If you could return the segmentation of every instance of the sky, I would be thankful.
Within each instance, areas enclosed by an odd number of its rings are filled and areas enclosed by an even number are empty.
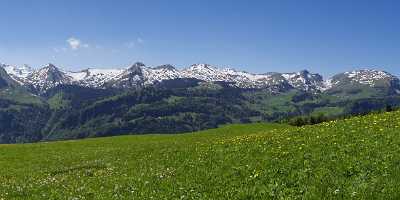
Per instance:
[[[51,63],[69,70],[77,70],[89,67],[109,68],[114,67],[126,67],[139,60],[149,66],[155,66],[163,64],[172,64],[179,68],[187,67],[195,63],[206,63],[222,67],[232,67],[237,69],[255,73],[272,72],[290,72],[305,69],[328,76],[340,72],[363,68],[372,68],[386,71],[400,76],[400,1],[378,0],[317,0],[278,0],[274,1],[264,0],[176,0],[76,0],[0,0],[0,62],[15,65],[28,64],[33,67],[39,67],[47,63]]]

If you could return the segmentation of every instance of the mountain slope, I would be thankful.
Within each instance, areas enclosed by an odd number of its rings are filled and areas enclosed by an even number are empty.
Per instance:
[[[0,64],[0,89],[9,88],[14,88],[19,86],[18,82],[13,79],[7,72],[4,67],[7,67],[5,66],[1,66]]]
[[[9,76],[4,68],[0,67],[0,143],[5,143],[28,142],[37,141],[41,139],[40,131],[47,121],[47,117],[50,112],[43,100],[27,91],[27,90]]]
[[[45,139],[76,138],[126,134],[127,132],[144,133],[174,133],[201,130],[208,128],[214,128],[221,124],[230,123],[250,115],[251,111],[244,106],[242,101],[240,95],[234,94],[235,91],[225,90],[213,91],[195,87],[189,90],[153,88],[145,88],[133,91],[126,92],[106,97],[87,99],[72,107],[74,99],[67,96],[73,92],[59,94],[59,92],[49,96],[51,100],[52,105],[61,105],[55,113],[54,121],[49,123],[43,132],[47,135]],[[75,93],[78,96],[80,92]]]

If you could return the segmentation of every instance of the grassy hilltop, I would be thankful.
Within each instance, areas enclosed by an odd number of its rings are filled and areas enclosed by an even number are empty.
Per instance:
[[[0,145],[0,199],[333,199],[396,199],[400,198],[400,111],[391,113],[375,114],[343,120],[328,122],[312,126],[294,127],[276,124],[231,125],[191,134],[175,135],[160,135],[126,136],[45,143],[10,145]]]

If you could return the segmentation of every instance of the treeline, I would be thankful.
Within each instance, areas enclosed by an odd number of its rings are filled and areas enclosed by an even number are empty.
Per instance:
[[[373,109],[362,110],[362,112],[354,113],[356,112],[351,112],[345,113],[341,115],[335,116],[328,116],[324,114],[320,113],[317,115],[297,116],[290,118],[279,121],[282,123],[286,123],[289,124],[293,126],[298,126],[311,125],[318,124],[324,122],[340,119],[344,119],[349,118],[356,116],[360,116],[373,113],[377,113],[390,112],[398,110],[400,110],[400,106],[392,105],[382,105],[381,104],[380,109]],[[357,107],[358,110],[359,108],[359,103],[354,103]],[[366,101],[363,101],[362,105],[366,105]],[[367,107],[370,108],[372,107]]]

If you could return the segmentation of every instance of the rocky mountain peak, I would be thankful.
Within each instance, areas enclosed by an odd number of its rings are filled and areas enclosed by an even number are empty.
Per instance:
[[[147,66],[143,63],[141,62],[140,62],[136,62],[130,66],[129,69],[132,68],[142,68]]]
[[[42,67],[44,68],[53,69],[57,69],[57,68],[54,64],[50,63],[47,64]]]
[[[324,81],[322,76],[318,74],[311,73],[307,70],[302,70],[296,73],[285,73],[281,75],[289,82],[290,86],[291,85],[295,88],[300,89],[306,91],[318,91],[324,88]]]
[[[308,73],[309,75],[310,73],[308,70],[304,69],[300,71],[297,73],[301,76],[307,77]]]
[[[63,78],[64,75],[65,77],[65,72],[62,71],[54,65],[50,63],[44,66],[40,69],[36,71],[35,71],[30,75],[36,75],[40,77],[41,78],[48,80],[52,80],[56,81]]]
[[[127,71],[128,73],[133,74],[142,75],[143,68],[147,67],[145,66],[146,65],[140,62],[137,62],[135,63],[128,68]]]
[[[53,64],[50,63],[45,65],[44,65],[41,69],[37,70],[43,73],[60,73],[61,71],[60,69]]]
[[[168,64],[164,64],[166,65],[161,65],[153,68],[153,69],[160,70],[160,69],[171,70],[172,71],[177,69],[172,65]]]
[[[183,69],[186,71],[195,71],[199,72],[212,71],[216,71],[221,70],[223,69],[219,69],[209,64],[202,63],[200,64],[194,64],[189,67],[190,68]]]
[[[26,84],[30,85],[34,88],[41,93],[46,91],[46,90],[56,86],[58,85],[67,84],[71,84],[73,81],[72,77],[68,76],[65,72],[61,70],[54,65],[50,63],[46,65],[39,69],[34,71],[28,75],[24,81]]]

